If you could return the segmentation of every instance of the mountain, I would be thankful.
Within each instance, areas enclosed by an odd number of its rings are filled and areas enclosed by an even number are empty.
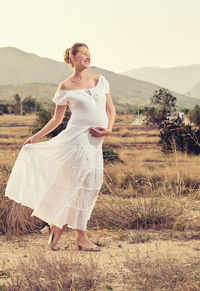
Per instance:
[[[28,53],[16,48],[12,47],[0,47],[0,85],[20,85],[24,84],[37,82],[44,83],[58,83],[60,80],[65,78],[67,74],[70,74],[71,70],[69,66],[68,67],[66,63],[57,61],[47,58],[38,56],[32,53]]]
[[[72,71],[71,67],[65,63],[38,56],[36,54],[28,53],[13,47],[2,47],[0,50],[0,98],[2,101],[13,100],[13,96],[17,93],[23,98],[30,95],[40,101],[46,102],[50,103],[57,88],[59,83],[70,75],[71,75]],[[137,105],[148,104],[150,100],[150,97],[159,86],[150,82],[138,80],[134,78],[93,66],[90,66],[87,71],[96,74],[103,74],[108,80],[110,85],[112,98],[117,103],[125,103]],[[182,106],[192,107],[196,104],[200,104],[200,100],[183,95],[176,92],[172,92],[177,99],[177,105]]]
[[[151,82],[163,87],[170,89],[182,94],[187,94],[200,80],[200,64],[193,64],[193,65],[173,67],[169,68],[151,67],[144,67],[138,68],[124,72],[120,73],[133,78],[145,81]]]
[[[189,96],[192,96],[198,99],[200,99],[200,82],[198,82],[188,93]]]

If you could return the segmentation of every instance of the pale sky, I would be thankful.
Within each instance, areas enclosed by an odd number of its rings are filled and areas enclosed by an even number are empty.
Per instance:
[[[181,66],[200,63],[200,0],[69,0],[0,0],[0,47],[13,46],[27,52],[35,53],[39,56],[46,57],[63,62],[63,51],[67,48],[72,46],[76,42],[82,42],[88,45],[91,55],[91,66],[97,66],[118,73],[140,67],[148,66],[169,67]]]

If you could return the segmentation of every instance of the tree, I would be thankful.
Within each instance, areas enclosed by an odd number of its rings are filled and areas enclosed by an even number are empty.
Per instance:
[[[189,112],[189,109],[184,107],[184,109],[183,107],[180,111],[186,114],[190,113]]]
[[[146,123],[149,124],[154,124],[161,128],[163,126],[163,122],[168,119],[171,114],[176,111],[176,97],[173,96],[168,89],[163,88],[159,88],[159,90],[155,90],[154,94],[151,98],[151,103],[158,106],[154,107],[145,107],[146,117]]]
[[[19,94],[15,94],[14,96],[15,104],[20,104],[21,100],[21,96],[20,98]]]
[[[13,110],[14,114],[20,115],[18,114],[20,114],[20,110],[21,98],[19,95],[20,94],[16,94],[14,95],[14,99],[15,105],[14,103]]]
[[[22,100],[23,110],[27,113],[31,113],[35,111],[39,111],[41,107],[40,102],[39,104],[36,100],[36,98],[32,98],[32,96],[26,96],[28,97],[24,98],[23,102]]]
[[[159,88],[159,90],[155,90],[155,92],[153,96],[151,98],[151,102],[156,105],[160,105],[164,112],[165,111],[166,113],[170,113],[175,109],[176,103],[177,98],[173,96],[168,89],[163,88]]]
[[[200,126],[200,107],[199,105],[195,105],[194,109],[189,111],[189,119],[191,123],[192,121],[195,125]]]

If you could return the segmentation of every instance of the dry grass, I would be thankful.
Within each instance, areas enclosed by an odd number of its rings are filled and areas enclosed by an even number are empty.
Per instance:
[[[33,123],[36,119],[36,115],[34,114],[29,114],[21,116],[19,115],[9,114],[5,114],[1,116],[0,117],[0,124],[22,124],[20,123],[27,125],[25,126],[30,125],[34,124]]]
[[[114,265],[115,260],[107,261],[100,261],[101,257],[93,253],[88,254],[72,252],[61,252],[49,255],[47,252],[32,252],[25,258],[20,256],[12,268],[7,266],[6,261],[3,268],[3,274],[6,279],[0,290],[13,291],[31,290],[33,291],[42,290],[47,291],[68,290],[81,291],[126,290],[146,290],[150,291],[165,290],[174,290],[178,291],[187,290],[199,290],[200,284],[200,260],[194,254],[190,256],[186,253],[179,258],[173,250],[166,252],[154,247],[150,246],[145,248],[133,244],[131,249],[125,248],[121,248],[122,260],[120,262],[122,266]],[[119,240],[124,240],[123,236],[119,234]]]
[[[22,137],[22,133],[27,136],[28,135],[30,134],[31,130],[30,128],[26,126],[27,127],[23,127],[23,133],[22,131],[22,127],[18,127],[15,126],[11,127],[0,127],[0,138],[9,137],[20,137],[18,138]]]
[[[143,136],[137,136],[129,134],[125,133],[127,134],[124,134],[123,139],[120,137],[110,136],[105,138],[105,142],[110,144],[113,143],[113,144],[118,143],[122,144],[125,143],[142,143],[146,142],[151,143],[157,143],[159,139],[157,136],[149,136],[147,141],[147,137]]]
[[[173,196],[179,197],[180,196],[188,196],[191,198],[199,199],[200,191],[200,180],[196,172],[198,168],[193,165],[189,168],[180,168],[178,172],[175,164],[171,165],[165,164],[161,166],[160,164],[142,163],[141,164],[136,161],[137,167],[132,168],[127,164],[132,162],[130,161],[123,164],[109,164],[106,168],[104,174],[104,183],[102,188],[102,192],[108,194],[112,195],[112,193],[120,193],[124,197],[155,197],[153,196],[159,197],[160,195]],[[192,171],[194,168],[194,172]]]
[[[60,254],[57,256],[49,257],[44,253],[37,253],[33,255],[30,255],[28,259],[19,258],[14,269],[5,271],[10,275],[5,285],[6,291],[19,291],[30,290],[35,291],[39,290],[46,291],[52,291],[56,290],[63,291],[79,290],[83,291],[96,290],[103,290],[106,275],[105,270],[100,269],[98,262],[94,256],[90,256],[90,259],[86,261],[78,256],[70,254],[66,255]]]
[[[126,290],[146,290],[150,291],[157,290],[172,290],[177,291],[188,290],[192,290],[196,291],[200,289],[200,260],[197,258],[190,258],[189,263],[187,257],[185,258],[185,262],[176,259],[174,255],[161,253],[158,250],[155,254],[155,251],[152,257],[147,251],[146,254],[142,254],[138,251],[136,256],[132,256],[126,252],[126,259],[124,265],[130,272],[124,275],[124,284],[126,284]]]

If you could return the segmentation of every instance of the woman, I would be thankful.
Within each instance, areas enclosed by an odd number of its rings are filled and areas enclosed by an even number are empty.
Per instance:
[[[116,113],[109,90],[109,83],[103,75],[95,75],[85,71],[89,66],[91,59],[89,50],[86,44],[82,43],[75,43],[72,47],[65,50],[64,55],[64,59],[73,69],[73,74],[61,82],[52,100],[56,105],[55,111],[51,120],[39,131],[25,141],[13,168],[6,188],[5,195],[19,203],[34,209],[31,216],[36,216],[45,221],[50,225],[51,231],[48,242],[48,246],[53,250],[61,249],[56,245],[66,227],[78,230],[75,244],[78,249],[99,251],[100,247],[91,242],[88,237],[86,231],[87,224],[96,201],[103,181],[103,164],[102,145],[104,136],[109,135],[112,131]],[[67,107],[68,105],[71,111],[71,116],[66,128],[56,136],[47,141],[35,143],[41,138],[45,136],[53,130],[62,122]]]

